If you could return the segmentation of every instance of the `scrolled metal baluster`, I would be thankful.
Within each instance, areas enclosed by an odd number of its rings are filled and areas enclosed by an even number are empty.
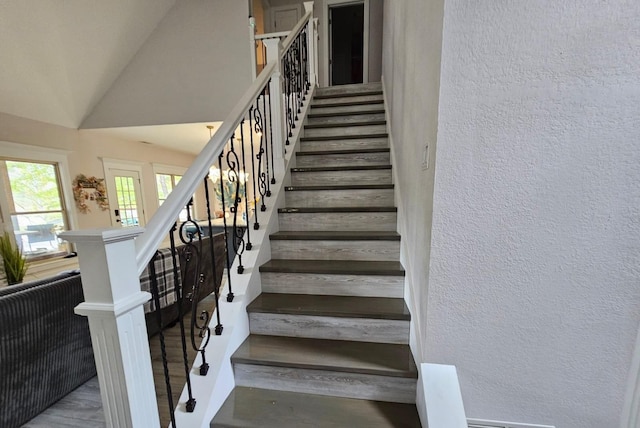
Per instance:
[[[271,95],[269,92],[269,101],[268,105],[269,109],[268,108],[269,115],[268,113],[269,123],[269,138],[271,149],[271,160],[272,170],[275,164],[274,161],[273,137],[273,119],[271,115],[272,110],[271,109]],[[271,185],[276,184],[275,171],[271,178]],[[269,88],[271,83],[271,79],[270,78],[267,84],[267,88]]]
[[[303,45],[303,56],[304,68],[303,66],[304,74],[304,79],[305,95],[304,99],[306,99],[306,95],[310,88],[310,71],[309,67],[310,67],[308,51],[309,49],[308,42],[309,38],[308,27],[305,26],[303,32],[304,32],[304,36],[302,41]]]
[[[221,318],[219,304],[219,289],[216,283],[218,275],[217,276],[214,248],[211,209],[208,178],[210,177],[207,175],[204,180],[205,195],[207,212],[209,243],[213,270],[214,294],[216,311],[216,319],[217,323],[214,329],[215,335],[221,335],[223,330],[223,326],[221,322]]]
[[[223,152],[219,155],[219,166],[221,173],[221,178],[220,182],[222,199],[223,219],[224,232],[225,248],[229,249],[229,236],[227,228],[225,199],[224,196],[224,179],[222,175],[222,160],[224,155]],[[226,257],[227,279],[229,290],[227,297],[227,302],[232,302],[234,298],[231,285],[231,264],[229,256],[229,250],[225,251]]]
[[[264,166],[265,164],[266,184],[266,197],[270,197],[272,194],[270,187],[270,179],[271,171],[269,163],[269,145],[268,141],[265,127],[267,118],[266,101],[266,91],[267,87],[265,86],[262,91],[261,98],[262,96],[262,104],[263,120],[262,127],[264,142],[265,153],[264,157],[265,159]]]
[[[233,205],[229,208],[233,216],[232,241],[235,254],[239,262],[237,271],[240,275],[245,271],[242,262],[242,256],[245,250],[244,236],[241,229],[238,226],[238,208],[241,201],[240,191],[241,187],[241,174],[239,160],[238,156],[235,150],[235,136],[230,136],[230,149],[226,155],[226,160],[229,167],[228,176],[228,181],[232,186]]]
[[[249,216],[248,194],[247,189],[247,178],[249,174],[247,172],[247,167],[246,163],[245,150],[244,127],[245,120],[243,117],[240,123],[240,136],[241,152],[243,169],[244,173],[244,177],[240,177],[242,182],[244,195],[245,209],[245,217],[244,221],[246,228],[247,243],[245,247],[247,251],[252,251],[252,244],[250,239]],[[253,159],[251,157],[251,162]]]
[[[167,398],[170,411],[170,416],[173,426],[175,426],[175,421],[174,406],[168,364],[164,334],[162,330],[162,317],[160,309],[160,305],[158,284],[157,273],[155,267],[156,258],[159,254],[157,251],[152,258],[148,265],[151,287],[151,292],[155,307],[156,318],[159,328],[159,338],[161,351],[161,355],[167,393]]]
[[[264,146],[264,137],[262,115],[259,109],[259,99],[256,99],[256,108],[253,109],[253,115],[255,131],[259,136],[259,141],[260,143],[258,153],[256,154],[258,177],[259,192],[261,196],[261,205],[260,210],[264,212],[267,208],[265,204],[265,198],[267,190],[267,178],[264,169],[263,161],[265,153]]]
[[[260,226],[258,219],[258,212],[256,208],[255,210],[256,204],[258,191],[256,185],[257,178],[256,169],[255,157],[254,144],[254,139],[253,112],[254,108],[252,105],[249,109],[249,125],[250,131],[251,153],[251,157],[252,175],[251,175],[253,186],[254,224],[254,230],[259,230]]]

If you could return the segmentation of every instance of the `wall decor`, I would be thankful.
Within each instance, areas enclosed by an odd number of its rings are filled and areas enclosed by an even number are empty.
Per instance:
[[[91,211],[89,207],[90,202],[95,202],[103,211],[108,210],[109,206],[106,190],[103,178],[89,177],[79,173],[73,181],[73,190],[74,196],[77,206],[81,213],[87,213]]]

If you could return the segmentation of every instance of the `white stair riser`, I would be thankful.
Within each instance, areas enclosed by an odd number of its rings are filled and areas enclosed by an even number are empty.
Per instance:
[[[400,253],[400,241],[383,241],[361,240],[346,241],[342,240],[271,240],[271,254],[274,259],[319,260],[345,260],[368,261],[398,261]]]
[[[317,186],[326,185],[342,185],[346,183],[361,184],[392,184],[392,174],[391,169],[385,169],[381,170],[357,170],[335,171],[294,172],[291,174],[293,186],[306,185],[313,185]]]
[[[385,231],[397,231],[397,212],[334,212],[332,213],[279,213],[279,230],[284,231],[324,231],[328,230],[341,231],[368,231],[372,230]]]
[[[299,156],[296,157],[296,163],[297,167],[322,167],[345,166],[390,165],[390,156],[389,152],[377,152],[375,153],[356,153],[334,154],[319,155]]]
[[[404,276],[352,275],[306,273],[261,272],[262,291],[268,293],[306,294],[311,295],[324,295],[345,296],[403,298]]]
[[[348,103],[356,102],[377,103],[383,101],[383,97],[380,93],[375,95],[363,95],[340,97],[325,98],[319,99],[314,99],[312,102],[312,106],[320,106],[329,104]]]
[[[404,403],[415,403],[415,397],[417,383],[415,379],[367,374],[336,372],[338,371],[308,369],[236,363],[234,365],[235,381],[237,386],[261,388],[295,392],[384,401]]]
[[[332,113],[355,113],[362,112],[375,111],[379,110],[385,106],[381,103],[376,103],[372,104],[363,105],[347,106],[349,105],[343,106],[329,107],[311,106],[310,114],[314,114],[319,113],[321,114]]]
[[[254,313],[249,313],[250,329],[251,333],[255,334],[324,339],[401,344],[408,344],[409,334],[409,321],[361,318],[350,318],[323,316],[300,315],[265,313]]]
[[[342,150],[352,150],[375,149],[384,149],[389,148],[388,138],[364,138],[362,139],[344,139],[328,140],[306,141],[300,141],[300,151],[319,151]]]
[[[296,191],[286,192],[285,196],[286,200],[287,206],[303,208],[338,207],[386,207],[394,205],[394,193],[393,189],[351,189],[347,190],[325,190],[303,191]]]
[[[320,137],[322,138],[329,137],[342,138],[340,137],[373,134],[384,134],[387,132],[386,125],[364,125],[362,126],[334,127],[324,128],[313,128],[304,130],[304,137],[309,138],[315,138]]]
[[[312,117],[308,118],[307,123],[309,125],[328,125],[337,124],[356,123],[360,123],[372,121],[385,121],[385,113],[376,113],[374,114],[357,114],[345,116],[317,117]]]

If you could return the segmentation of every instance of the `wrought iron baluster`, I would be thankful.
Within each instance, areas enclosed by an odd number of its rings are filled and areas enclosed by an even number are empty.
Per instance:
[[[309,50],[308,42],[309,38],[308,34],[308,29],[305,25],[303,32],[304,34],[302,42],[303,44],[303,56],[304,68],[303,66],[304,74],[304,81],[305,95],[302,100],[306,100],[306,95],[310,87],[310,66],[308,54],[308,48]]]
[[[273,119],[271,115],[272,110],[271,107],[271,94],[269,91],[269,101],[268,105],[269,107],[268,111],[269,123],[269,139],[271,147],[271,161],[272,169],[275,164],[274,161],[273,136]],[[271,185],[276,184],[275,171],[271,178]],[[267,88],[270,88],[271,82],[270,78],[267,84]]]
[[[175,427],[175,421],[174,406],[168,364],[164,334],[162,330],[162,317],[160,309],[160,304],[158,283],[157,274],[155,267],[155,261],[159,254],[157,251],[156,253],[149,263],[148,267],[150,278],[151,290],[152,296],[155,306],[156,319],[159,327],[159,338],[161,351],[161,355],[167,393],[167,397],[172,425]]]
[[[222,199],[223,217],[225,248],[228,249],[229,247],[229,235],[227,229],[226,212],[225,214],[226,208],[224,194],[224,178],[222,174],[222,161],[224,154],[224,149],[219,156],[219,166],[221,173],[221,178],[220,182]],[[229,250],[225,251],[226,255],[227,280],[229,288],[229,291],[227,295],[227,301],[232,302],[234,298],[231,285],[231,265],[229,255]]]
[[[267,118],[266,101],[266,92],[267,88],[265,87],[262,91],[262,104],[263,120],[262,129],[264,141],[265,155],[264,154],[265,160],[264,164],[265,166],[266,178],[265,182],[266,186],[266,191],[265,193],[266,197],[270,197],[272,193],[270,187],[270,181],[271,172],[269,162],[269,146],[265,127]]]
[[[244,177],[240,177],[243,182],[245,209],[245,216],[244,221],[246,228],[246,234],[247,238],[246,249],[248,251],[252,250],[252,244],[250,239],[249,216],[249,210],[247,184],[247,179],[249,175],[247,172],[247,167],[246,163],[245,150],[244,127],[245,119],[243,118],[240,123],[240,140],[241,148],[242,164],[244,172]],[[251,157],[251,161],[253,160]]]
[[[256,209],[257,195],[258,193],[256,183],[257,179],[255,159],[254,142],[253,112],[254,108],[252,105],[249,109],[249,119],[251,150],[252,181],[253,185],[254,225],[254,230],[259,230],[260,226],[258,219],[258,210]]]
[[[229,168],[228,173],[228,181],[234,188],[231,189],[231,195],[233,198],[233,205],[229,208],[233,216],[232,242],[235,255],[239,262],[237,270],[240,275],[244,272],[244,267],[242,263],[242,258],[245,248],[244,236],[241,229],[239,229],[237,220],[238,218],[238,208],[241,201],[240,193],[241,185],[241,175],[239,159],[235,149],[235,136],[230,136],[230,149],[226,155],[226,161]]]
[[[258,190],[261,196],[261,205],[260,210],[264,212],[267,208],[265,204],[265,195],[266,197],[268,179],[264,170],[263,160],[265,156],[264,143],[263,121],[259,106],[259,97],[256,101],[256,105],[253,111],[253,115],[255,132],[259,137],[259,149],[256,155],[258,176]]]
[[[216,267],[216,263],[214,251],[212,220],[212,213],[210,200],[209,187],[208,181],[209,175],[207,175],[204,180],[205,195],[207,212],[209,242],[213,271],[214,293],[216,312],[216,319],[217,323],[214,329],[216,335],[221,335],[223,330],[223,326],[221,322],[221,318],[219,304],[219,290],[217,282],[218,277]]]

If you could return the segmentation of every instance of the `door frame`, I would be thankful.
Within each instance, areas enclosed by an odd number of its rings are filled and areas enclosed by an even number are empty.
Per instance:
[[[324,0],[323,5],[323,13],[324,15],[322,32],[323,36],[323,43],[325,47],[322,54],[322,60],[324,71],[325,80],[324,85],[329,86],[331,82],[331,77],[329,73],[329,59],[331,46],[329,44],[329,8],[338,5],[346,6],[352,4],[364,4],[364,23],[363,46],[363,83],[369,83],[369,50],[370,0]]]
[[[275,12],[283,10],[296,9],[298,14],[298,21],[302,16],[302,9],[300,4],[291,4],[289,5],[274,6],[269,8],[269,19],[268,32],[272,32],[289,31],[287,30],[276,30],[273,25],[275,21]]]
[[[140,180],[140,206],[142,210],[141,220],[141,226],[145,225],[147,221],[146,214],[148,212],[146,204],[146,198],[144,197],[145,187],[143,177],[143,164],[138,162],[106,158],[102,158],[103,165],[108,198],[116,198],[115,182],[114,184],[110,170],[114,169],[132,171],[138,173]],[[113,206],[110,206],[109,213],[112,225],[115,227],[120,226],[115,220],[113,212],[117,199],[113,199],[115,202]],[[154,177],[154,185],[155,183],[155,175]]]

